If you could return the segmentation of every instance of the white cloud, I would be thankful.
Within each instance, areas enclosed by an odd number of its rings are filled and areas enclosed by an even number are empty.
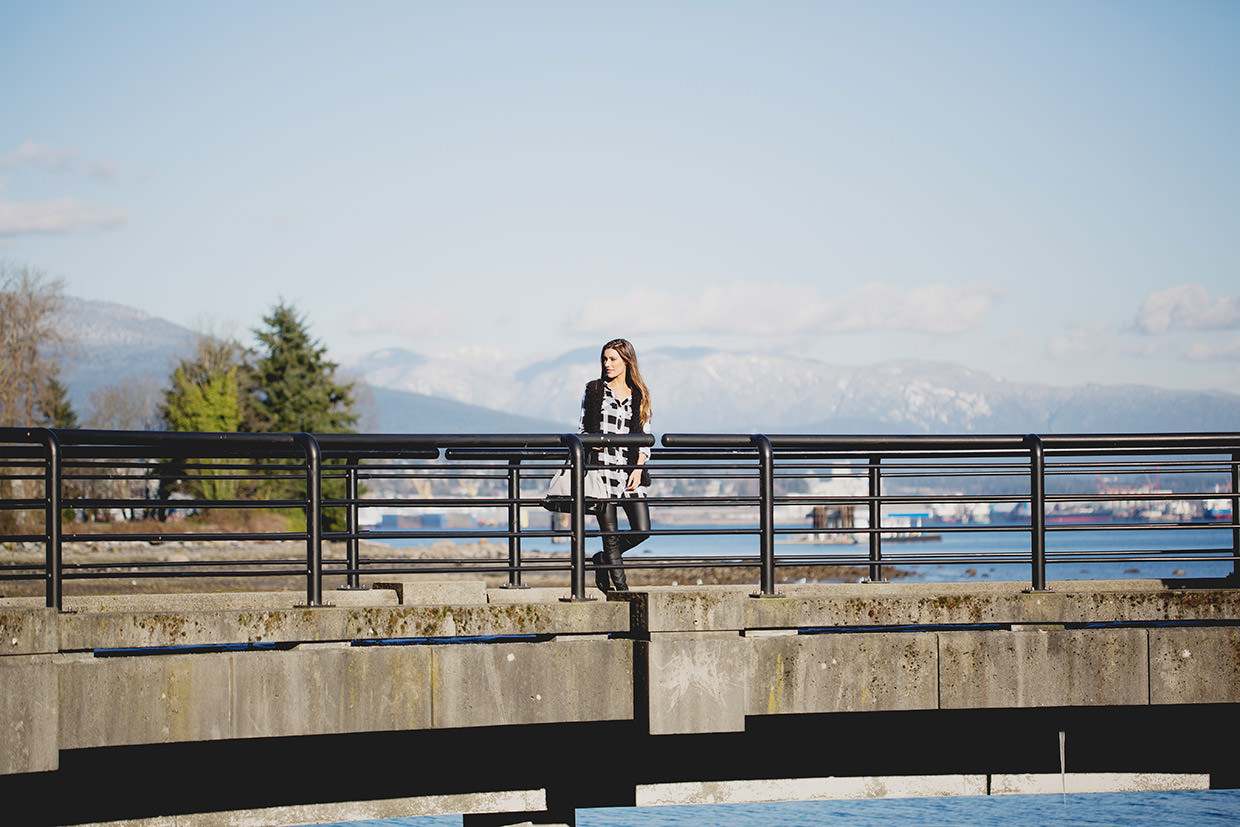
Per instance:
[[[462,329],[461,314],[459,308],[446,308],[419,302],[400,302],[351,312],[346,324],[349,333],[361,336],[396,337],[402,340],[451,337],[459,335]]]
[[[1240,327],[1240,296],[1211,297],[1207,288],[1199,284],[1187,284],[1152,293],[1146,298],[1137,315],[1136,324],[1139,329],[1150,334],[1163,334],[1172,329],[1228,329]]]
[[[982,324],[994,300],[1001,292],[996,285],[986,282],[978,282],[964,287],[941,284],[925,285],[903,295],[898,289],[885,285],[879,285],[880,289],[869,294],[869,312],[881,315],[886,307],[886,319],[868,326],[872,328],[905,330],[938,334],[960,333],[977,328]]]
[[[63,171],[69,168],[81,154],[79,149],[73,148],[59,149],[30,141],[26,141],[14,151],[0,158],[0,167],[13,167],[29,165],[37,166],[50,171]]]
[[[96,229],[120,225],[128,222],[129,214],[127,210],[92,206],[69,197],[49,201],[37,202],[13,202],[0,199],[0,237],[39,233],[64,233],[85,229]]]
[[[58,234],[87,229],[98,229],[125,224],[129,218],[129,210],[91,205],[69,196],[51,200],[34,202],[13,201],[5,199],[4,191],[9,178],[0,176],[0,239],[27,234]],[[75,165],[81,153],[77,148],[62,149],[27,141],[8,154],[0,157],[0,169],[33,166],[52,172],[65,172]],[[91,166],[89,173],[93,177],[114,177],[118,171],[115,165],[105,159],[97,159]]]
[[[1225,344],[1218,346],[1201,343],[1194,345],[1187,354],[1188,358],[1199,361],[1214,360],[1233,360],[1240,361],[1240,336]]]
[[[121,174],[121,170],[119,166],[111,160],[103,158],[98,158],[91,162],[89,170],[89,174],[92,178],[101,179],[112,179],[116,178]]]
[[[58,148],[31,141],[27,141],[9,153],[0,157],[0,168],[36,167],[46,172],[59,173],[67,173],[73,171],[80,161],[84,162],[86,176],[95,179],[109,180],[118,178],[123,172],[122,168],[110,159],[100,157],[84,160],[82,151],[76,147]]]
[[[591,298],[572,312],[564,325],[570,334],[604,334],[618,325],[635,334],[677,333],[707,335],[713,334],[771,338],[866,330],[900,330],[936,334],[956,334],[980,327],[1000,290],[990,282],[978,282],[963,287],[935,283],[908,290],[881,283],[862,284],[846,293],[824,297],[816,286],[760,284],[715,285],[690,296],[676,295],[666,290],[635,287],[627,295]]]
[[[1122,355],[1129,358],[1146,359],[1162,358],[1168,356],[1171,352],[1171,347],[1162,340],[1154,339],[1139,340],[1129,339],[1124,341],[1119,351]]]
[[[1074,359],[1101,354],[1109,348],[1114,332],[1113,326],[1107,322],[1077,323],[1065,332],[1051,337],[1046,344],[1046,352],[1052,359]]]

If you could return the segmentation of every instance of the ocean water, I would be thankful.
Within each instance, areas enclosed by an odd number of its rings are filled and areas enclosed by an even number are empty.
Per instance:
[[[1201,527],[1165,529],[1052,529],[1047,532],[1048,583],[1058,580],[1198,578],[1219,578],[1231,574],[1236,564],[1219,550],[1232,548],[1231,529],[1203,523]],[[924,530],[938,539],[915,541],[883,540],[884,566],[899,570],[905,582],[1031,581],[1029,532],[1011,526],[997,531],[960,531],[931,527]],[[637,563],[649,558],[757,556],[760,548],[757,534],[656,535],[625,554],[625,560]],[[864,558],[869,553],[867,544],[838,545],[792,542],[790,538],[777,536],[776,558],[816,554]],[[567,553],[569,545],[542,538],[524,539],[522,550]],[[599,538],[588,538],[586,556],[602,547]],[[433,541],[393,540],[392,545],[414,545]],[[987,557],[1005,556],[1014,562],[982,562]],[[736,526],[754,532],[757,526]],[[694,527],[668,526],[677,531]]]
[[[1204,790],[1163,792],[913,798],[743,804],[584,809],[577,811],[577,827],[820,827],[866,827],[870,825],[1023,825],[1053,827],[1081,825],[1159,825],[1166,827],[1240,824],[1240,790]],[[461,827],[460,815],[340,822],[335,827]]]

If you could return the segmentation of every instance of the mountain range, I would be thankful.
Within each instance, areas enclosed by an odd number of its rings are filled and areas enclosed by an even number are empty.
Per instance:
[[[736,433],[1071,433],[1233,431],[1240,425],[1240,395],[1131,385],[1053,386],[1012,382],[959,365],[909,360],[848,367],[794,356],[695,348],[662,348],[641,353],[641,370],[651,390],[655,432]],[[357,380],[362,431],[398,433],[526,433],[574,430],[584,383],[598,374],[598,352],[594,348],[575,350],[507,372],[489,355],[466,351],[449,356],[430,356],[399,348],[385,348],[341,367],[345,377]],[[139,382],[162,388],[177,359],[192,355],[198,333],[125,305],[68,298],[64,322],[79,347],[65,362],[63,377],[78,411],[88,410],[90,394],[100,386]]]

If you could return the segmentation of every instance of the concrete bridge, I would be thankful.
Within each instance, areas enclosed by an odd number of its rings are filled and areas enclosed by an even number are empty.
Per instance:
[[[460,812],[467,827],[523,823],[572,825],[576,808],[760,800],[1218,787],[1240,784],[1230,742],[1217,743],[1240,722],[1240,592],[1216,584],[1145,581],[1061,583],[1052,591],[1031,591],[1021,583],[782,585],[778,596],[753,596],[754,587],[644,588],[608,599],[570,600],[565,589],[486,589],[482,583],[409,581],[328,594],[333,605],[308,607],[298,593],[70,597],[62,612],[34,600],[0,599],[0,795],[19,824],[268,825]]]

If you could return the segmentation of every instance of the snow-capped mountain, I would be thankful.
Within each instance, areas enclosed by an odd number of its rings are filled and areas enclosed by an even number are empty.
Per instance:
[[[67,384],[77,407],[82,408],[91,391],[101,386],[118,384],[125,381],[160,382],[166,380],[179,359],[192,356],[199,334],[183,327],[122,304],[65,297],[60,321],[73,345],[63,359]]]
[[[1240,430],[1240,395],[1108,385],[1060,387],[1011,382],[957,365],[914,361],[847,366],[782,355],[697,348],[653,349],[641,354],[641,369],[652,393],[655,432],[756,433],[1021,433],[1227,431]],[[470,349],[435,357],[392,347],[342,366],[348,375],[363,382],[363,429],[398,432],[548,432],[576,428],[583,385],[598,374],[598,351],[593,348],[576,350],[513,370],[509,358]],[[67,299],[64,322],[79,341],[76,353],[65,358],[64,378],[80,411],[94,387],[129,382],[164,383],[177,359],[193,354],[197,333],[121,304]]]
[[[655,349],[641,355],[641,369],[652,393],[655,432],[808,433],[1019,433],[1229,431],[1240,427],[1240,395],[1160,389],[1142,386],[1103,386],[1057,387],[1011,382],[957,365],[903,360],[863,366],[842,366],[788,356],[703,349]],[[584,382],[598,375],[597,350],[583,349],[530,365],[507,376],[473,354],[428,358],[408,351],[384,350],[355,363],[354,372],[373,384],[497,408],[519,415],[575,426]]]

